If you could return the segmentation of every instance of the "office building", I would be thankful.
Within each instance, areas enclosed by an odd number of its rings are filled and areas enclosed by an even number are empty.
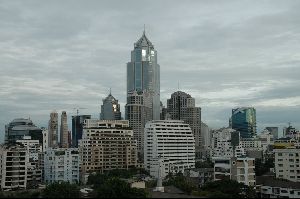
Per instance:
[[[84,183],[91,172],[103,172],[115,169],[127,169],[137,167],[137,142],[133,138],[133,131],[129,126],[129,122],[126,120],[99,120],[89,119],[84,121],[84,133],[82,138],[79,142],[79,150],[82,162],[81,169],[81,178]]]
[[[101,110],[100,119],[103,120],[121,120],[120,104],[118,102],[110,93],[104,100],[103,98],[103,105],[101,105]]]
[[[13,144],[6,144],[0,145],[0,163],[1,167],[0,171],[1,185],[0,189],[4,191],[7,190],[13,190],[26,189],[27,185],[27,174],[29,158],[27,150],[27,148],[21,144],[17,143]]]
[[[125,107],[126,114],[126,118],[129,122],[129,126],[132,128],[133,132],[134,139],[137,140],[137,144],[138,158],[139,160],[143,160],[144,156],[143,158],[144,152],[143,153],[144,145],[144,129],[146,122],[150,121],[152,117],[152,112],[150,102],[151,104],[151,99],[149,93],[145,92],[141,92],[133,91],[133,92],[127,94],[127,103]]]
[[[67,115],[65,111],[63,111],[61,115],[61,120],[60,137],[60,146],[63,148],[68,148],[69,146],[69,141],[68,130]]]
[[[78,146],[78,140],[82,139],[83,129],[83,124],[85,119],[91,119],[91,115],[78,115],[76,116],[72,116],[72,147],[77,148]]]
[[[299,169],[300,161],[299,162],[300,154],[300,149],[295,147],[286,147],[288,148],[274,149],[275,157],[275,168],[276,178],[288,180],[294,182],[300,182],[300,167]]]
[[[42,140],[43,146],[43,152],[45,152],[48,147],[49,149],[49,139],[48,130],[47,129],[43,129],[42,133],[43,137],[43,142]]]
[[[154,120],[146,123],[145,130],[144,135],[145,133],[144,147],[145,145],[144,156],[144,163],[145,169],[149,171],[151,176],[158,177],[158,159],[161,158],[163,162],[164,166],[164,171],[162,175],[164,177],[170,173],[184,172],[185,169],[195,168],[195,142],[193,134],[191,130],[190,126],[182,121],[176,120]]]
[[[255,136],[257,132],[256,131],[256,110],[252,107],[242,107],[240,108],[232,109],[232,114],[230,124],[232,129],[234,129],[240,132],[240,136],[243,138],[249,138]]]
[[[143,144],[144,128],[147,121],[154,120],[159,120],[161,111],[160,110],[160,67],[157,61],[157,51],[155,50],[153,45],[147,37],[144,30],[142,37],[134,44],[134,48],[131,52],[131,61],[127,63],[127,103],[125,107],[125,119],[129,120],[129,124],[132,128],[134,133],[134,137],[138,142],[138,154],[139,160],[143,161]]]
[[[50,113],[50,118],[48,126],[48,143],[49,147],[58,147],[58,131],[59,133],[58,128],[58,114],[57,112],[54,112]]]
[[[77,148],[55,148],[57,149],[48,148],[46,152],[45,153],[44,160],[44,164],[45,182],[48,183],[61,182],[78,183],[79,181],[79,175],[80,159],[79,155],[78,150]]]
[[[182,120],[186,123],[190,125],[191,128],[194,135],[195,140],[196,154],[196,158],[201,156],[201,148],[203,148],[202,138],[201,133],[201,108],[195,106],[195,99],[191,97],[191,95],[181,91],[177,91],[172,94],[170,99],[167,100],[167,112],[172,120]]]
[[[7,125],[5,125],[5,143],[12,143],[17,142],[15,141],[23,138],[23,136],[30,136],[34,139],[36,139],[42,142],[42,130],[34,125],[32,121],[30,119],[18,118],[16,119],[15,119]]]

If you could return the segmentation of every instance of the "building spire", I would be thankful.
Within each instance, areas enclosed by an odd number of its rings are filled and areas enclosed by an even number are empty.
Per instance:
[[[144,26],[143,35],[145,35],[145,23]]]
[[[110,87],[109,94],[110,96],[111,94],[111,89]]]

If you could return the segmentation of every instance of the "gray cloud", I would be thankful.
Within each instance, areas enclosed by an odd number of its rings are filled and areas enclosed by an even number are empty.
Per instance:
[[[141,35],[144,23],[148,37],[158,51],[158,59],[161,66],[161,96],[163,104],[176,89],[179,80],[181,89],[193,95],[198,105],[202,107],[203,120],[214,128],[226,126],[231,113],[231,109],[237,106],[256,106],[259,130],[270,124],[282,127],[289,121],[300,129],[299,113],[300,88],[299,83],[300,66],[299,41],[300,3],[295,1],[192,1],[185,2],[177,1],[160,1],[149,3],[149,1],[90,1],[86,2],[76,1],[53,1],[49,2],[33,1],[12,1],[6,0],[0,2],[0,111],[0,128],[4,133],[4,125],[16,117],[30,117],[38,126],[46,126],[52,110],[67,110],[70,115],[75,113],[73,107],[87,107],[82,112],[98,116],[101,103],[111,87],[114,95],[120,101],[124,111],[126,96],[126,64],[130,59],[130,52],[133,48],[133,44]]]

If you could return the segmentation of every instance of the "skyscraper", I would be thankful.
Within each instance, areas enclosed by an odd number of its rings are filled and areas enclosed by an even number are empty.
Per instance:
[[[50,118],[48,128],[48,139],[49,147],[53,147],[53,148],[58,146],[58,114],[57,112],[53,112],[51,113],[50,114]]]
[[[134,137],[138,142],[138,148],[139,158],[142,159],[143,157],[143,139],[145,123],[150,120],[156,120],[160,119],[160,67],[157,61],[157,51],[155,50],[153,45],[147,37],[144,30],[142,37],[134,44],[134,48],[131,52],[131,61],[127,63],[127,103],[125,107],[125,118],[129,121],[130,127],[133,127]]]
[[[109,93],[109,95],[104,99],[103,100],[103,105],[101,105],[101,110],[100,119],[103,120],[121,120],[121,117],[120,106],[117,100]]]
[[[68,140],[68,131],[67,116],[66,111],[63,111],[61,115],[61,120],[60,137],[60,146],[64,148],[68,148],[69,147]]]
[[[267,129],[274,137],[274,139],[278,139],[278,127],[266,127],[266,131]]]
[[[182,120],[186,123],[190,125],[191,128],[194,135],[195,140],[196,156],[197,157],[199,157],[201,153],[202,147],[203,147],[201,135],[201,108],[195,106],[195,99],[191,97],[191,95],[181,91],[177,91],[172,94],[170,99],[167,100],[167,112],[170,117],[170,119],[175,120]]]
[[[240,132],[240,136],[243,138],[249,138],[254,136],[255,134],[256,136],[256,110],[252,107],[242,107],[240,108],[232,109],[232,115],[230,121],[231,128],[236,130]]]
[[[78,140],[81,139],[82,139],[83,129],[83,123],[85,119],[91,119],[91,115],[79,115],[75,116],[72,116],[72,147],[78,147]]]

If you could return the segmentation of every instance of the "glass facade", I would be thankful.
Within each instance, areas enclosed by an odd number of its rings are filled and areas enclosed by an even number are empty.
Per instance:
[[[82,139],[83,127],[83,123],[85,119],[91,119],[91,115],[79,115],[75,116],[72,116],[72,147],[78,147],[78,140],[81,139]]]
[[[244,107],[240,108],[232,109],[231,125],[232,129],[234,129],[240,132],[240,136],[243,138],[250,138],[256,135],[256,110],[252,107]]]
[[[101,105],[101,110],[100,119],[103,120],[121,120],[121,117],[120,106],[117,100],[110,94],[103,100],[103,105]]]
[[[157,120],[160,119],[160,67],[157,61],[157,53],[152,44],[146,36],[144,31],[142,36],[134,45],[134,49],[131,53],[131,62],[127,63],[127,93],[137,91],[147,92],[151,94],[151,102],[153,119]]]

